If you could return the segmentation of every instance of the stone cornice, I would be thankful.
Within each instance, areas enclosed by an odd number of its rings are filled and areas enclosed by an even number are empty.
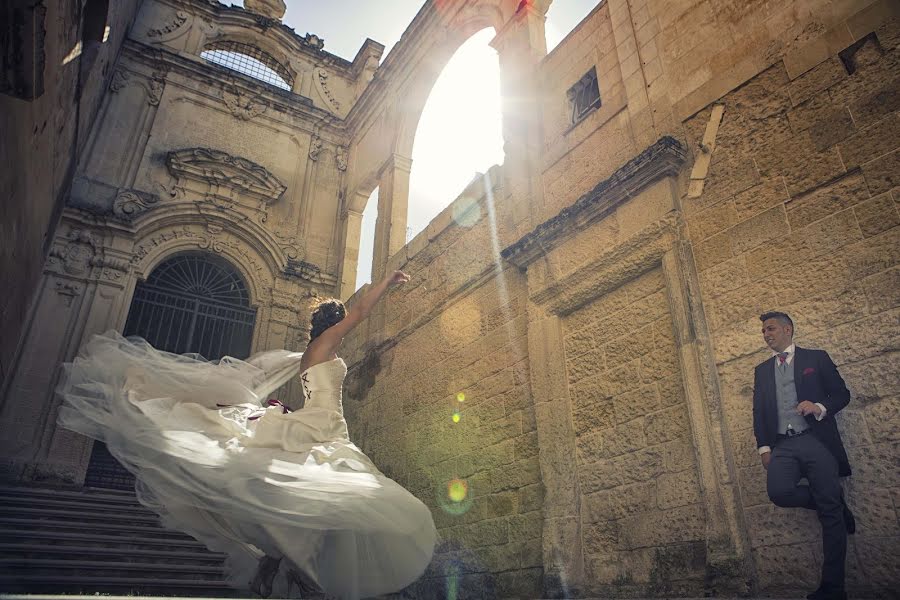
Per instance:
[[[198,147],[169,152],[166,159],[166,164],[171,174],[180,180],[187,179],[203,183],[209,186],[209,194],[220,193],[219,188],[225,187],[233,190],[239,194],[259,201],[267,205],[273,203],[280,198],[287,187],[265,168],[244,158],[230,155],[222,151]]]
[[[325,110],[314,106],[311,99],[258,81],[246,75],[203,61],[197,57],[175,53],[160,47],[150,46],[134,40],[128,39],[123,43],[122,54],[130,63],[143,64],[153,70],[164,70],[177,73],[190,80],[200,82],[219,89],[233,88],[245,91],[264,100],[272,112],[280,112],[314,122],[317,126],[330,128],[336,137],[342,138],[345,130],[345,121]],[[199,86],[190,90],[200,96],[215,98]],[[120,63],[120,67],[128,68],[127,64]]]
[[[552,218],[539,225],[535,229],[501,252],[501,257],[522,269],[546,252],[598,220],[654,182],[665,177],[675,177],[686,160],[686,150],[680,141],[667,136],[660,139],[637,156],[618,169],[608,178],[601,182],[571,205]]]

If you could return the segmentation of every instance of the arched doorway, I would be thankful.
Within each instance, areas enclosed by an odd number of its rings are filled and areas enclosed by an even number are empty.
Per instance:
[[[227,356],[246,358],[250,352],[256,312],[250,305],[250,296],[246,283],[233,266],[218,256],[207,253],[188,253],[174,256],[161,264],[143,281],[136,286],[123,334],[142,337],[157,349],[180,354],[194,351],[211,361]],[[102,442],[95,442],[85,481],[85,486],[131,490],[134,486],[134,477],[118,463]]]

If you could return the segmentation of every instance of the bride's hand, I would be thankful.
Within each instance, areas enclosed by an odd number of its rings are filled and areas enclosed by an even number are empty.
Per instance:
[[[401,271],[397,270],[387,278],[390,286],[396,286],[408,282],[410,278],[408,275]]]

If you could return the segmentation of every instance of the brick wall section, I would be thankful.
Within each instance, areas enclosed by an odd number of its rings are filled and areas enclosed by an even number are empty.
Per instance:
[[[775,508],[766,498],[764,473],[755,452],[751,408],[753,367],[768,356],[761,348],[758,314],[771,309],[788,311],[796,321],[798,345],[828,350],[854,395],[850,405],[838,418],[855,475],[844,482],[848,502],[857,515],[858,533],[852,537],[848,556],[849,586],[882,594],[900,579],[895,549],[900,543],[897,429],[900,424],[900,353],[896,352],[900,331],[900,186],[900,93],[900,25],[892,18],[868,36],[793,79],[781,61],[721,99],[726,108],[703,195],[684,204],[712,336],[745,510],[761,589],[773,593],[817,585],[817,559],[820,554],[819,527],[813,513]],[[688,141],[696,149],[709,117],[709,107],[684,123]]]
[[[393,294],[381,314],[373,316],[377,337],[403,335],[396,346],[378,354],[371,353],[364,333],[349,340],[348,363],[353,365],[346,384],[345,410],[352,438],[386,474],[397,480],[431,508],[442,540],[426,575],[406,592],[417,598],[443,597],[454,585],[459,597],[539,597],[542,582],[541,521],[543,490],[537,458],[537,434],[528,378],[524,280],[513,268],[478,285],[471,276],[484,268],[485,253],[472,253],[473,247],[488,247],[486,217],[471,229],[453,224],[402,267],[412,277],[411,283]],[[448,483],[457,478],[467,484],[467,500],[461,503],[448,502]],[[459,422],[452,421],[455,410],[460,412]]]
[[[661,268],[656,268],[567,316],[564,321],[566,360],[576,439],[578,472],[583,505],[582,520],[586,571],[593,588],[614,593],[702,596],[706,560],[705,519],[673,331]]]

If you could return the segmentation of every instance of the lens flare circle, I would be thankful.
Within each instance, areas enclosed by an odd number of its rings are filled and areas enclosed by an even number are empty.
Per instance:
[[[465,394],[463,392],[459,392],[458,394],[457,392],[456,398],[458,402],[464,402],[466,398]]]
[[[455,478],[442,485],[438,485],[437,496],[438,504],[446,513],[457,516],[466,513],[470,508],[472,504],[472,498],[468,488],[468,484],[464,479]]]
[[[454,423],[459,423],[461,419],[461,415],[459,411],[454,411],[451,418]]]

